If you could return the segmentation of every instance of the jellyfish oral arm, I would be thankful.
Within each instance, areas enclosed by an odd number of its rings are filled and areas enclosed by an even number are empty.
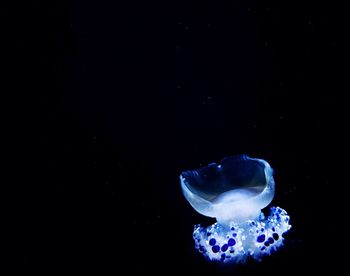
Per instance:
[[[207,259],[211,261],[215,261],[225,263],[244,263],[250,257],[260,261],[263,256],[269,255],[274,252],[283,245],[284,235],[291,227],[289,223],[289,217],[286,211],[278,207],[271,207],[269,216],[265,219],[262,212],[258,219],[253,220],[249,220],[243,223],[239,224],[231,222],[229,228],[217,223],[207,227],[196,225],[193,234],[196,249]]]

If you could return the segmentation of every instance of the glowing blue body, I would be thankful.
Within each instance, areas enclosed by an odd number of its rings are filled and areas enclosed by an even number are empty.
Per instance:
[[[224,158],[220,165],[213,163],[198,170],[183,172],[180,177],[181,186],[185,197],[196,211],[206,216],[215,217],[218,222],[206,228],[196,224],[193,235],[196,248],[209,260],[224,262],[242,262],[249,256],[259,260],[263,255],[270,254],[283,244],[283,234],[291,228],[287,212],[280,208],[271,207],[269,216],[265,218],[261,210],[272,201],[275,189],[275,183],[273,177],[273,170],[267,162],[261,159],[251,158],[245,155]]]

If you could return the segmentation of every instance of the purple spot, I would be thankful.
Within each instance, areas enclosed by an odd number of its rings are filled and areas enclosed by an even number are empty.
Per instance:
[[[221,248],[221,249],[223,252],[227,251],[228,247],[227,243],[226,245],[225,243]]]
[[[216,244],[216,240],[213,238],[212,237],[209,241],[209,245],[213,246],[214,245]]]
[[[228,240],[228,245],[230,246],[234,246],[236,243],[235,239],[231,238]]]
[[[257,237],[257,242],[261,243],[265,241],[265,235],[263,234]]]
[[[218,253],[220,251],[220,247],[218,245],[214,245],[212,248],[212,250],[214,253]]]

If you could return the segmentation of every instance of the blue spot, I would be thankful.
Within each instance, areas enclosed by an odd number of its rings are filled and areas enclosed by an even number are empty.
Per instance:
[[[261,228],[261,231],[264,231],[264,228]]]
[[[209,232],[208,231],[207,236],[210,236],[212,234]]]
[[[272,231],[275,232],[275,228],[273,227],[272,226]]]
[[[271,237],[269,237],[268,240],[269,243],[272,244],[274,243],[274,239]]]
[[[277,240],[279,239],[279,235],[277,233],[273,233],[273,237],[276,241]]]
[[[261,251],[265,250],[265,246],[263,246],[262,248],[261,246]]]
[[[224,261],[226,256],[224,253],[221,255],[221,261]]]
[[[225,243],[221,248],[221,249],[223,252],[227,251],[228,247],[227,243],[226,245]]]
[[[264,244],[267,248],[270,244],[267,240]]]
[[[265,235],[263,234],[257,237],[257,242],[261,243],[265,241]]]
[[[233,233],[232,236],[235,237],[237,236],[237,233]]]
[[[236,229],[233,227],[231,227],[231,230],[234,231]]]
[[[212,248],[212,250],[214,253],[218,253],[220,251],[220,247],[218,245],[214,245]]]
[[[234,246],[236,243],[236,241],[232,238],[231,237],[228,241],[228,245],[230,246]]]
[[[209,245],[213,246],[214,245],[216,244],[216,240],[213,238],[212,237],[209,241]]]
[[[236,251],[233,249],[231,249],[230,252],[232,254]]]
[[[207,250],[204,248],[205,247],[201,245],[199,248],[200,253],[201,252],[205,252]]]

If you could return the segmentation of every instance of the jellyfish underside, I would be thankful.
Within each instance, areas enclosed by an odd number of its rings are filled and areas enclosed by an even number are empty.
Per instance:
[[[274,193],[274,181],[272,175],[272,170],[266,161],[259,159],[255,159],[244,156],[225,158],[220,165],[212,163],[205,167],[198,170],[183,172],[180,178],[183,191],[185,196],[195,210],[206,216],[215,217],[220,224],[227,225],[230,221],[240,222],[258,217],[261,209],[268,205],[272,200]]]
[[[202,168],[183,172],[180,176],[180,182],[184,196],[195,210],[203,215],[216,218],[217,222],[207,227],[196,225],[193,234],[196,249],[209,260],[227,263],[231,262],[235,263],[243,262],[250,256],[258,260],[265,255],[269,255],[282,245],[284,239],[282,235],[290,229],[289,217],[286,211],[279,207],[271,207],[267,219],[261,210],[270,204],[274,196],[275,186],[272,169],[266,161],[261,159],[251,158],[245,155],[224,158],[220,164],[212,163]]]

